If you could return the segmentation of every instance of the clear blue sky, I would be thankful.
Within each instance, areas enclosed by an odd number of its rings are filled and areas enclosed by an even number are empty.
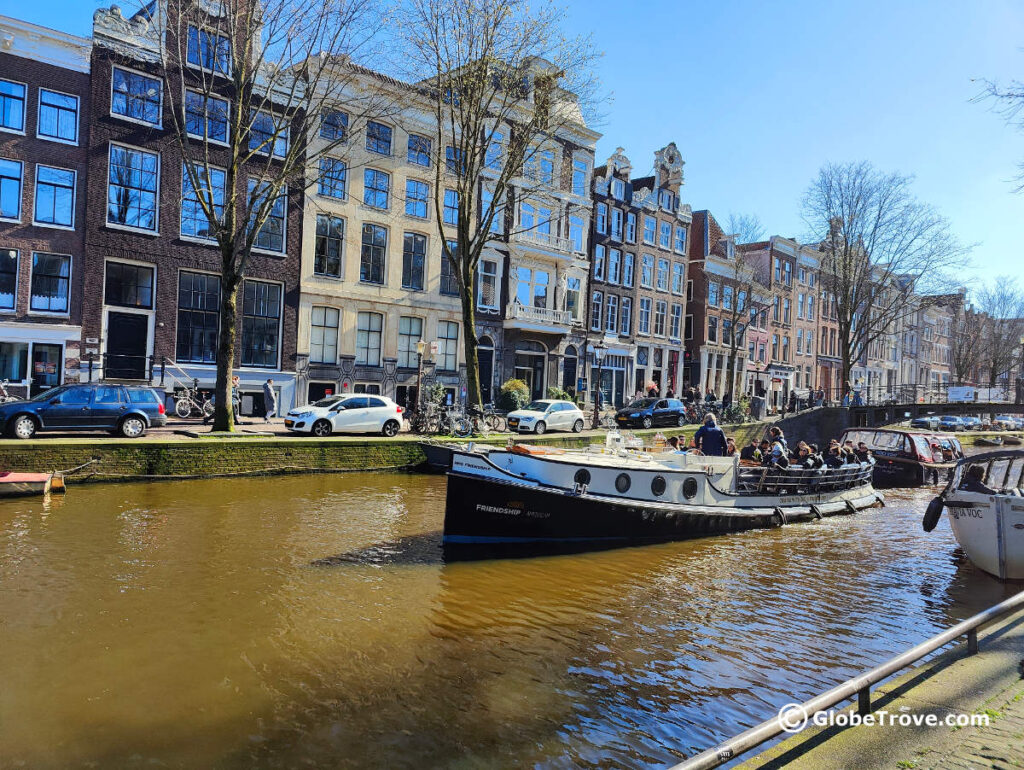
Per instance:
[[[971,78],[1024,79],[1024,4],[1018,0],[988,0],[972,3],[926,0],[911,2],[790,0],[784,3],[671,0],[569,0],[573,27],[593,33],[597,47],[605,53],[598,70],[612,96],[598,147],[598,164],[623,145],[639,175],[650,169],[654,150],[675,140],[686,160],[683,198],[697,209],[708,208],[724,223],[730,212],[757,214],[770,233],[803,236],[799,210],[801,194],[822,163],[866,159],[881,168],[915,175],[917,196],[939,208],[965,243],[977,243],[974,274],[984,279],[1004,274],[1024,276],[1024,195],[1012,193],[1011,180],[1024,156],[1024,135],[1009,127],[985,105],[969,102],[981,89]],[[73,33],[89,35],[95,3],[82,0],[39,0],[23,7],[4,0],[0,12]]]

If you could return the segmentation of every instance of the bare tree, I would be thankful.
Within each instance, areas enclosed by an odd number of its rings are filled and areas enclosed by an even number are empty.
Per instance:
[[[950,362],[955,382],[968,382],[974,380],[981,366],[988,332],[988,317],[965,301],[955,304],[950,340]]]
[[[460,295],[469,405],[481,404],[475,316],[475,276],[484,246],[499,239],[514,199],[557,186],[560,180],[546,178],[540,155],[546,142],[586,127],[586,117],[596,105],[597,83],[592,68],[596,55],[588,38],[564,36],[564,11],[553,4],[534,5],[524,0],[410,0],[402,8],[403,66],[407,78],[417,83],[427,97],[435,129],[435,211],[444,257],[452,265]],[[457,199],[457,224],[444,222],[443,190],[453,190]]]
[[[825,165],[805,193],[802,214],[811,234],[810,241],[818,243],[822,258],[821,277],[823,288],[835,295],[843,381],[849,381],[852,364],[860,359],[872,344],[917,310],[948,302],[947,287],[951,284],[950,273],[965,265],[967,251],[950,232],[948,222],[931,207],[917,200],[910,191],[912,177],[878,171],[866,162]],[[908,301],[913,293],[916,302]]]
[[[230,385],[236,356],[238,325],[238,293],[254,248],[284,252],[284,227],[290,207],[301,198],[321,157],[345,141],[353,123],[380,109],[373,98],[353,97],[352,81],[360,74],[350,61],[354,54],[367,50],[383,20],[370,0],[327,0],[313,4],[295,0],[163,0],[144,6],[140,12],[159,38],[159,63],[162,71],[165,127],[183,160],[182,198],[205,225],[196,236],[217,244],[220,254],[220,312],[217,351],[215,430],[234,430]]]
[[[1004,88],[992,81],[985,80],[983,92],[973,99],[978,103],[983,101],[992,104],[994,110],[1005,119],[1008,124],[1015,127],[1020,131],[1024,131],[1024,81],[1011,81],[1008,87]],[[1018,165],[1018,173],[1015,179],[1017,185],[1015,192],[1024,192],[1024,161]]]
[[[759,218],[755,215],[730,213],[727,222],[727,232],[733,235],[737,244],[753,243],[762,240],[766,231]]]
[[[976,297],[978,308],[989,317],[980,356],[980,365],[988,374],[988,386],[995,386],[1000,378],[1008,375],[1020,360],[1021,340],[1024,336],[1024,292],[1018,286],[1015,279],[1007,276],[1001,276],[979,290]]]

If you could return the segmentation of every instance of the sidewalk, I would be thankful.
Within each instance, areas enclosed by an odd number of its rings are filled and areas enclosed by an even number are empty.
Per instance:
[[[877,688],[872,694],[874,714],[882,710],[897,714],[936,714],[941,721],[947,714],[988,714],[989,726],[949,727],[883,725],[848,727],[810,727],[739,765],[743,768],[793,768],[797,770],[872,770],[876,768],[912,768],[944,770],[964,770],[968,768],[1024,768],[1024,681],[1021,667],[1024,660],[1024,611],[982,630],[980,634],[980,654],[967,657],[965,644],[959,644],[942,655]],[[846,714],[855,710],[855,705],[845,709]]]

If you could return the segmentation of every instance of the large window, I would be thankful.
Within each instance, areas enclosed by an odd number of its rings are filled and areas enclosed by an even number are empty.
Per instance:
[[[606,246],[597,243],[594,250],[593,265],[593,275],[596,280],[604,280],[605,276],[606,250]]]
[[[435,359],[438,371],[454,371],[457,367],[458,335],[458,324],[452,321],[440,320],[437,327],[437,335],[438,351]]]
[[[637,218],[635,213],[627,213],[625,233],[625,240],[629,243],[635,243],[636,241]]]
[[[319,164],[318,194],[329,197],[344,200],[346,196],[347,172],[347,166],[344,161],[336,158],[322,157]]]
[[[654,335],[659,336],[665,336],[665,331],[667,308],[667,303],[664,301],[659,301],[655,303],[654,324]]]
[[[676,226],[675,231],[673,248],[675,252],[681,254],[685,252],[686,232],[685,228],[681,226]]]
[[[229,39],[212,31],[190,26],[188,31],[186,59],[189,64],[227,76],[231,74],[231,52]]]
[[[277,196],[270,205],[266,218],[257,235],[253,247],[279,253],[285,252],[286,221],[286,197],[283,190]],[[255,180],[249,180],[249,194],[251,205],[250,217],[255,218],[259,209],[270,194],[271,187],[269,183],[260,183]]]
[[[362,230],[362,243],[360,265],[360,282],[383,284],[385,271],[385,258],[387,242],[387,229],[381,226],[370,224],[364,224]]]
[[[110,261],[105,264],[104,304],[115,306],[145,309],[153,309],[154,268],[121,262]]]
[[[418,317],[403,316],[399,318],[397,366],[403,368],[417,368],[419,359],[416,343],[422,338],[423,328],[423,319]]]
[[[497,276],[498,268],[498,263],[494,260],[481,259],[478,265],[478,293],[477,298],[478,308],[489,310],[497,310],[499,301]]]
[[[614,294],[608,294],[606,301],[605,326],[606,333],[615,334],[617,330],[618,318],[618,296]]]
[[[638,334],[650,334],[651,302],[650,298],[641,298],[639,303],[638,326]]]
[[[663,222],[660,224],[659,239],[659,243],[660,247],[667,250],[672,246],[672,226],[668,223]]]
[[[682,304],[674,303],[671,309],[670,334],[670,338],[674,340],[680,340],[682,317]]]
[[[375,366],[381,366],[381,339],[383,320],[383,314],[368,312],[359,312],[357,318],[356,361],[356,365]]]
[[[229,114],[229,101],[207,94],[188,90],[185,94],[185,113],[186,131],[189,136],[226,144]]]
[[[162,86],[161,81],[154,77],[116,67],[114,67],[112,73],[112,87],[111,110],[112,114],[140,122],[157,126],[161,124]]]
[[[34,222],[66,227],[74,227],[74,219],[76,176],[75,171],[39,165],[36,174],[35,205]]]
[[[657,262],[657,289],[663,291],[667,291],[669,287],[669,260],[665,259],[659,258]]]
[[[643,243],[651,245],[655,244],[656,228],[656,221],[654,217],[649,216],[645,216],[644,220]]]
[[[312,306],[311,314],[310,361],[314,363],[336,364],[338,360],[338,337],[340,312],[337,308],[318,306]]]
[[[418,180],[408,179],[406,185],[406,190],[405,213],[410,216],[418,218],[425,219],[428,215],[429,187],[427,183]]]
[[[217,354],[220,298],[220,280],[218,276],[181,270],[178,280],[178,316],[176,350],[176,360],[180,363],[215,363]]]
[[[456,270],[456,266],[448,256],[448,251],[455,255],[457,255],[458,245],[456,241],[448,240],[447,243],[448,250],[442,250],[441,259],[440,293],[449,296],[459,296],[459,291]]]
[[[386,125],[372,121],[368,121],[366,131],[366,149],[379,154],[387,155],[391,155],[392,133],[392,129]]]
[[[280,284],[251,280],[244,280],[243,285],[242,342],[241,365],[263,368],[277,368],[278,364],[281,313],[281,288]]]
[[[452,189],[446,189],[444,192],[443,207],[443,219],[444,223],[452,225],[457,225],[459,216],[459,195],[457,191]]]
[[[415,290],[423,290],[427,240],[426,236],[419,234],[406,232],[404,236],[403,245],[403,262],[402,287]]]
[[[67,314],[69,307],[69,301],[71,258],[65,255],[34,253],[33,257],[30,305],[31,311]]]
[[[547,308],[549,274],[544,270],[519,267],[517,274],[517,282],[516,299],[521,305],[542,308]]]
[[[617,208],[613,208],[611,211],[611,237],[617,240],[621,241],[623,236],[623,212]]]
[[[0,159],[0,218],[20,219],[22,164],[16,161],[4,159]]]
[[[620,316],[620,335],[628,336],[630,333],[632,304],[632,299],[628,297],[623,297],[622,299]]]
[[[317,216],[314,267],[314,274],[336,278],[341,278],[341,264],[345,227],[345,221],[338,217],[322,214]]]
[[[6,129],[19,132],[24,130],[24,123],[26,92],[26,85],[12,81],[0,79],[0,129]]]
[[[40,88],[39,93],[39,108],[37,128],[37,133],[39,137],[75,144],[78,138],[78,121],[79,101],[78,97]]]
[[[566,282],[565,301],[565,310],[569,312],[573,321],[580,321],[582,309],[581,304],[581,279],[577,277],[568,277]]]
[[[717,316],[709,316],[707,320],[707,339],[709,342],[716,343],[718,342],[718,324],[719,320]]]
[[[109,150],[107,223],[153,231],[158,228],[157,204],[160,160],[159,155],[141,150],[112,144]]]
[[[286,157],[288,149],[288,126],[284,119],[263,111],[253,111],[250,116],[249,137],[248,147],[250,151],[263,154],[272,154],[278,157]]]
[[[322,113],[320,132],[320,136],[328,141],[337,142],[343,142],[347,140],[348,117],[347,113],[336,110],[327,110]]]
[[[182,179],[182,199],[180,229],[181,235],[209,240],[214,240],[215,234],[201,201],[213,207],[216,220],[221,221],[223,217],[226,173],[221,169],[196,167],[194,171],[202,188],[202,195],[198,194],[190,180],[187,168],[183,164]]]
[[[653,288],[654,272],[654,259],[652,255],[646,254],[642,256],[640,283],[642,287],[649,288]]]
[[[623,276],[622,281],[624,287],[631,288],[634,286],[635,265],[635,255],[631,253],[626,253],[624,256],[623,269]]]
[[[364,169],[364,204],[377,209],[388,209],[390,182],[390,176],[385,172],[373,169]]]
[[[587,188],[587,178],[589,170],[589,165],[585,160],[573,160],[572,192],[578,196],[586,196]]]
[[[596,209],[595,228],[597,233],[606,235],[608,227],[608,206],[603,203],[599,203]]]
[[[408,141],[408,150],[407,159],[409,163],[426,167],[431,166],[431,139],[414,134],[409,134]]]
[[[12,249],[0,249],[0,309],[11,310],[15,309],[16,304],[19,258],[19,251]]]
[[[462,154],[462,149],[452,146],[446,146],[446,168],[449,173],[458,175],[464,173],[464,162]]]
[[[607,279],[609,283],[616,284],[620,283],[621,277],[621,252],[619,249],[609,248],[607,275]]]
[[[503,154],[503,148],[504,136],[503,132],[493,131],[491,135],[491,141],[489,142],[485,157],[485,165],[487,169],[494,171],[500,171]]]
[[[672,284],[671,289],[673,294],[682,295],[684,288],[685,264],[676,262],[677,263],[673,263],[672,272]]]
[[[569,220],[569,239],[575,252],[582,253],[584,250],[584,221],[582,217],[574,215],[570,215]]]
[[[603,297],[603,293],[599,291],[592,292],[591,313],[591,319],[590,328],[594,331],[600,331],[602,327]]]

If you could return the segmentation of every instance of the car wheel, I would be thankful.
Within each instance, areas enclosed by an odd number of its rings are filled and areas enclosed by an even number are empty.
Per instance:
[[[574,433],[578,433],[582,432],[584,425],[583,419],[577,419],[574,423],[572,429]]]
[[[330,436],[332,432],[332,426],[329,420],[321,419],[315,422],[312,427],[312,433],[313,435],[321,438]]]
[[[686,416],[681,414],[677,419],[677,424],[680,428],[681,427],[685,426],[687,423]]]
[[[400,426],[396,420],[389,420],[382,426],[382,434],[386,437],[393,437],[399,433]]]
[[[19,439],[29,439],[33,437],[38,428],[36,421],[31,416],[23,415],[16,418],[11,429],[13,436]]]
[[[642,424],[643,428],[648,429],[652,427],[653,421],[651,417],[645,416],[642,420]]]
[[[130,415],[122,420],[119,426],[119,430],[122,436],[126,438],[135,438],[140,437],[145,433],[146,427],[144,420],[138,416]]]
[[[540,436],[546,432],[546,425],[544,421],[538,421],[535,427],[535,433]]]

